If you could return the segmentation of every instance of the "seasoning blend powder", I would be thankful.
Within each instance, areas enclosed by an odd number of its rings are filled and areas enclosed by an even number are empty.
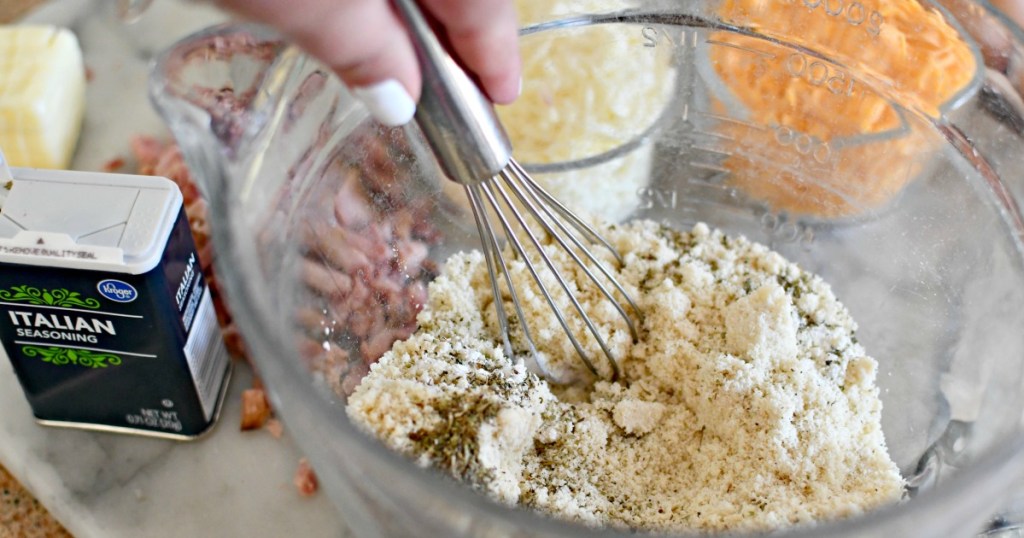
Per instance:
[[[510,267],[545,365],[559,378],[578,381],[559,387],[530,372],[523,357],[506,357],[501,349],[485,263],[479,251],[454,255],[430,289],[429,304],[419,316],[419,331],[384,355],[349,399],[348,413],[356,423],[422,465],[439,467],[496,499],[585,523],[664,530],[762,530],[847,516],[900,498],[905,483],[888,455],[880,425],[881,406],[875,381],[876,363],[855,340],[855,323],[825,283],[763,246],[698,225],[689,233],[679,232],[646,220],[599,230],[626,258],[616,276],[645,312],[639,342],[634,344],[622,320],[594,286],[581,284],[581,300],[621,361],[624,373],[618,382],[592,381],[519,260]],[[548,252],[574,281],[578,271],[564,251],[551,247]],[[595,359],[602,357],[592,338],[585,343]]]

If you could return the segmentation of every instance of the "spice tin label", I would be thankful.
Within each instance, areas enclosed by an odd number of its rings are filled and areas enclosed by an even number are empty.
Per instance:
[[[44,423],[188,438],[201,434],[213,423],[226,383],[230,362],[224,347],[206,283],[199,268],[194,245],[185,215],[181,210],[159,263],[151,271],[136,275],[69,268],[33,266],[0,262],[0,337],[36,417]]]

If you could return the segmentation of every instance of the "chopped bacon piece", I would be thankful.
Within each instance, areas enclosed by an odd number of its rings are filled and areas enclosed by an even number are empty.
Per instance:
[[[241,428],[243,431],[255,429],[262,427],[271,417],[271,409],[269,403],[263,390],[259,388],[251,388],[243,391],[242,396],[242,405]]]
[[[107,161],[103,166],[102,170],[106,172],[115,172],[123,168],[126,164],[124,159],[120,157],[116,157]]]
[[[300,460],[293,479],[293,482],[300,495],[308,497],[316,493],[318,489],[318,481],[314,471],[305,457]]]
[[[283,424],[278,419],[271,418],[266,422],[265,429],[276,439],[280,439],[283,434]]]

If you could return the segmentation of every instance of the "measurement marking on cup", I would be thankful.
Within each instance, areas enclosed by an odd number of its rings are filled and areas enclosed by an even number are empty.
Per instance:
[[[709,38],[704,41],[708,44],[721,46],[748,52],[762,57],[766,59],[772,59],[776,58],[776,55],[763,51],[731,43],[715,40]]]
[[[680,196],[679,190],[671,188],[662,188],[644,187],[636,191],[639,209],[666,209],[692,213],[698,210],[684,203],[680,205],[680,199],[686,199],[687,195]],[[715,200],[713,196],[697,196],[701,200],[700,205],[701,210],[717,208],[728,210],[734,209],[731,205]],[[732,193],[733,189],[690,178],[686,182],[690,184],[702,188],[709,188],[715,193]],[[688,189],[685,193],[694,191]]]
[[[718,172],[725,173],[731,172],[727,169],[717,165],[695,161],[690,161],[687,163],[695,168]]]
[[[691,145],[695,149],[707,152],[712,153],[718,154],[726,156],[733,156],[733,153],[728,151],[712,147],[695,144]]]
[[[834,94],[849,97],[853,97],[855,89],[854,78],[845,71],[820,60],[809,59],[802,53],[792,53],[786,58],[785,67],[790,76],[806,81],[814,86],[824,87]]]
[[[885,19],[881,13],[875,10],[869,10],[859,1],[855,0],[851,2],[847,0],[780,0],[783,2],[792,5],[798,1],[811,12],[815,12],[820,7],[825,14],[830,17],[854,27],[859,27],[863,25],[864,31],[873,38],[877,37],[881,32]]]
[[[815,161],[821,164],[826,165],[830,164],[833,154],[829,143],[815,136],[797,131],[787,126],[781,125],[773,125],[772,128],[775,133],[774,139],[781,146],[794,149],[798,154],[811,157]]]
[[[678,202],[678,193],[673,189],[669,189],[649,188],[645,187],[637,190],[637,196],[639,200],[639,207],[642,209],[651,209],[655,208],[666,209],[676,209]]]
[[[716,138],[731,141],[735,141],[735,139],[727,134],[708,132],[698,129],[694,129],[693,132],[694,134]]]
[[[707,118],[736,124],[744,126],[755,130],[762,131],[766,130],[766,128],[762,126],[727,116],[723,116],[706,112],[698,112],[702,115]]]
[[[680,30],[677,37],[670,34],[667,28],[660,28],[653,26],[646,26],[641,29],[641,34],[644,39],[643,47],[652,48],[658,46],[659,42],[664,41],[673,46],[677,46],[683,48],[696,48],[697,42],[697,32],[690,34],[691,39],[688,39],[688,35],[685,29]]]
[[[793,220],[784,214],[766,213],[761,216],[760,220],[762,225],[772,235],[772,243],[796,243],[806,247],[810,246],[814,241],[814,230],[808,225],[802,222]]]
[[[732,196],[735,192],[734,188],[723,185],[722,182],[729,174],[723,173],[717,173],[707,177],[686,177],[686,183],[700,189],[709,190],[715,192],[723,192],[728,195]]]

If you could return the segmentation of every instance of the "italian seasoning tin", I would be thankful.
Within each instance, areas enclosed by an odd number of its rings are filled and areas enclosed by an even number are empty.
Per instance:
[[[183,439],[196,438],[215,422],[230,373],[231,362],[226,352],[177,186],[167,179],[145,176],[24,169],[13,169],[13,179],[0,212],[0,339],[39,423]]]

